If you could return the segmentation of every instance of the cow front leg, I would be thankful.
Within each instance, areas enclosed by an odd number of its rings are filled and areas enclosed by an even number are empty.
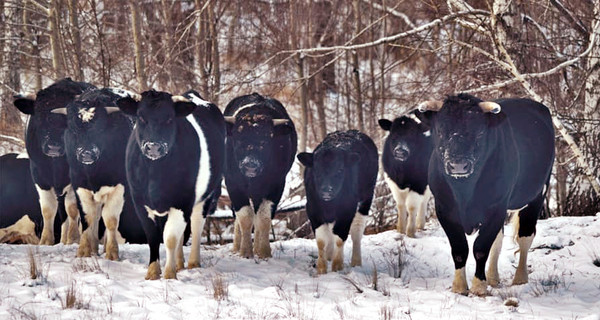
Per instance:
[[[165,224],[163,235],[163,239],[166,249],[166,258],[164,278],[167,279],[177,279],[176,274],[176,251],[182,239],[186,226],[186,224],[183,211],[173,208],[171,208],[168,214],[167,222]]]
[[[65,238],[65,244],[71,244],[80,242],[79,222],[80,218],[80,214],[79,210],[77,206],[77,201],[75,193],[71,185],[68,185],[63,191],[65,194],[64,206],[68,217],[67,222],[67,226]]]
[[[362,265],[361,250],[361,242],[364,231],[366,224],[366,219],[367,217],[359,212],[357,212],[352,222],[350,229],[350,234],[352,239],[353,251],[352,249],[351,266],[353,267]]]
[[[105,246],[106,258],[110,260],[118,260],[119,258],[118,250],[117,231],[120,219],[120,215],[124,205],[125,199],[124,195],[125,193],[125,189],[123,185],[119,184],[114,187],[102,187],[99,192],[104,201],[104,205],[102,209],[102,218],[106,227],[106,244]]]
[[[398,218],[397,223],[397,231],[405,235],[407,226],[407,221],[406,198],[408,193],[408,189],[401,189],[397,186],[395,182],[389,178],[386,178],[386,181],[391,191],[393,197],[396,203],[397,209]]]
[[[421,200],[420,207],[417,214],[416,222],[416,226],[417,230],[423,230],[425,226],[427,214],[427,208],[429,200],[431,197],[431,192],[428,186],[426,188]]]
[[[44,245],[53,245],[55,241],[54,236],[54,222],[56,214],[58,207],[58,202],[53,188],[50,188],[50,190],[45,190],[41,189],[37,184],[36,187],[39,197],[39,202],[42,214],[43,220],[43,228],[39,244]]]
[[[406,204],[407,218],[408,216],[406,227],[406,235],[414,239],[417,225],[417,215],[419,214],[423,200],[423,196],[414,191],[409,191],[406,197]]]
[[[264,259],[272,257],[271,252],[269,237],[271,226],[271,217],[273,210],[274,203],[268,200],[264,200],[259,207],[258,211],[254,218],[255,235],[254,244],[254,251],[258,256],[259,258]]]
[[[472,283],[471,293],[480,296],[488,295],[485,271],[485,266],[490,253],[491,247],[498,237],[502,228],[506,210],[494,210],[493,213],[486,215],[492,219],[490,220],[480,228],[478,236],[473,245],[473,252],[476,262],[476,268],[474,277]]]
[[[450,243],[452,256],[455,266],[455,270],[454,279],[452,285],[452,292],[464,295],[468,295],[468,286],[466,278],[465,267],[469,249],[467,240],[461,225],[454,222],[446,218],[446,213],[442,211],[439,207],[435,207],[438,214],[438,219],[448,238]]]
[[[504,234],[502,228],[496,238],[491,248],[490,253],[488,265],[488,269],[486,275],[489,286],[490,285],[493,287],[497,287],[499,283],[498,262],[499,255],[501,251]]]
[[[200,267],[200,249],[202,233],[204,229],[205,219],[203,213],[204,202],[200,202],[193,207],[192,213],[190,221],[191,225],[191,232],[192,238],[191,249],[188,264],[188,269],[196,268]]]
[[[334,272],[339,271],[343,269],[343,263],[344,257],[343,253],[344,241],[339,236],[335,235],[333,237],[335,245],[334,252],[334,256],[332,262],[332,272]]]
[[[331,246],[333,241],[332,226],[331,224],[321,224],[315,231],[315,236],[317,244],[318,252],[318,257],[316,266],[317,268],[317,274],[323,274],[327,273],[327,266],[328,264],[326,254],[326,247]]]
[[[88,227],[82,233],[77,253],[77,257],[89,257],[98,254],[98,246],[99,242],[98,235],[98,225],[102,209],[102,203],[97,203],[94,198],[92,191],[83,188],[79,188],[75,191],[79,197],[84,214]]]
[[[518,213],[518,217],[515,220],[515,224],[514,231],[517,235],[516,240],[519,246],[519,262],[512,284],[517,285],[528,283],[528,276],[527,263],[528,251],[530,248],[534,238],[536,230],[537,219],[543,207],[543,193],[540,193],[534,200]]]
[[[236,222],[239,226],[240,236],[240,255],[245,258],[253,258],[252,235],[253,219],[254,213],[253,209],[248,204],[236,212]]]

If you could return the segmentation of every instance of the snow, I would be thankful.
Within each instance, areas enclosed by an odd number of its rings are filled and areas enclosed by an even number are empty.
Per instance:
[[[75,258],[77,245],[33,246],[0,244],[0,319],[89,319],[329,319],[600,319],[600,268],[593,264],[593,259],[600,259],[600,214],[594,217],[562,217],[539,221],[538,232],[529,255],[530,283],[518,286],[510,286],[518,260],[517,247],[512,238],[512,226],[507,226],[499,265],[501,285],[487,297],[463,296],[449,292],[454,271],[447,239],[437,220],[429,221],[425,231],[419,232],[416,239],[407,238],[393,231],[363,237],[363,267],[349,267],[351,243],[345,245],[345,269],[341,272],[317,276],[314,269],[317,253],[315,240],[297,239],[272,242],[273,256],[270,260],[244,259],[230,253],[232,244],[204,246],[201,251],[201,268],[179,271],[177,280],[144,281],[149,254],[147,245],[120,245],[120,261],[108,261],[103,257]],[[33,251],[41,270],[41,276],[35,280],[29,279],[28,249]],[[75,308],[64,308],[68,291],[75,292]],[[471,255],[467,264],[467,278],[472,280],[475,264]],[[161,258],[164,265],[165,251],[161,245]],[[376,289],[373,281],[375,269],[377,278]],[[186,256],[191,248],[185,247]]]

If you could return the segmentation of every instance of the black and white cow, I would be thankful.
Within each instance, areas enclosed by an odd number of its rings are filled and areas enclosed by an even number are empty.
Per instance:
[[[432,150],[432,144],[428,126],[409,116],[402,116],[391,121],[386,119],[379,119],[379,125],[384,130],[389,131],[389,135],[386,139],[382,156],[382,161],[387,183],[397,204],[398,216],[397,231],[411,237],[415,237],[415,230],[424,228],[426,217],[427,204],[431,196],[427,181],[428,177],[428,165]]]
[[[372,202],[378,169],[378,156],[377,149],[373,141],[366,135],[356,130],[329,133],[312,153],[298,153],[298,160],[305,166],[304,181],[307,198],[306,210],[315,234],[318,249],[317,272],[321,274],[327,273],[327,260],[332,260],[332,271],[343,270],[343,246],[350,233],[353,243],[351,266],[358,266],[362,264],[360,244],[366,223],[366,219]]]
[[[44,223],[40,244],[53,245],[55,240],[54,229],[54,221],[58,211],[60,222],[67,221],[66,226],[61,236],[61,242],[68,244],[79,241],[79,211],[75,194],[69,180],[69,170],[64,148],[63,135],[67,125],[65,114],[52,113],[53,110],[66,107],[76,96],[95,87],[87,83],[73,81],[69,78],[65,78],[38,92],[35,98],[23,97],[17,97],[13,104],[22,112],[30,116],[26,131],[26,146],[30,161],[31,174],[37,190]]]
[[[487,281],[494,287],[499,281],[497,262],[502,243],[504,222],[509,209],[520,210],[515,231],[520,254],[520,260],[512,284],[520,284],[528,282],[527,263],[527,253],[533,240],[537,220],[543,204],[545,194],[544,187],[549,180],[554,159],[554,131],[549,111],[544,105],[528,99],[501,99],[493,101],[483,101],[466,93],[448,97],[444,102],[429,102],[420,105],[420,109],[426,112],[423,118],[430,122],[434,146],[429,168],[429,183],[435,199],[437,216],[450,241],[455,268],[455,274],[452,288],[453,292],[464,294],[468,292],[465,270],[469,249],[465,235],[480,230],[473,246],[473,253],[476,260],[476,269],[470,292],[479,295],[487,294]],[[485,265],[489,255],[490,261],[486,278]]]
[[[111,260],[118,260],[118,229],[126,240],[135,243],[145,243],[145,237],[128,194],[125,167],[125,153],[128,139],[134,123],[116,106],[116,101],[123,97],[126,93],[105,88],[88,91],[79,96],[65,108],[54,109],[53,113],[64,113],[67,117],[67,129],[64,136],[66,158],[69,165],[71,185],[79,198],[84,215],[86,228],[83,232],[77,254],[80,258],[98,254],[98,233],[99,221],[101,216],[106,227],[106,243],[105,247],[106,257]]]
[[[39,197],[31,177],[30,166],[30,162],[26,154],[21,155],[12,153],[0,156],[0,228],[8,228],[14,225],[25,216],[34,223],[34,228],[25,232],[17,232],[23,235],[33,230],[33,234],[38,242],[42,231],[43,221],[39,203]],[[56,218],[55,225],[56,237],[60,237],[60,221]],[[6,238],[5,241],[13,241]],[[32,243],[37,244],[35,240]]]
[[[169,93],[150,90],[142,93],[141,97],[128,97],[120,99],[117,103],[120,109],[126,113],[137,117],[137,122],[127,144],[126,163],[127,178],[136,210],[146,235],[150,249],[150,259],[146,279],[160,279],[159,248],[161,237],[166,246],[165,279],[176,278],[176,272],[184,267],[183,250],[183,242],[186,225],[190,222],[192,237],[192,246],[188,263],[188,268],[200,267],[199,253],[201,237],[206,215],[220,194],[224,156],[225,125],[223,116],[217,106],[204,100],[195,91],[188,92],[182,96],[173,96]]]
[[[282,104],[277,100],[254,93],[233,99],[227,106],[224,113],[227,124],[226,159],[225,183],[236,215],[233,251],[247,258],[252,257],[254,252],[261,258],[271,258],[271,249],[269,243],[269,233],[271,226],[271,221],[284,190],[286,176],[292,166],[297,148],[297,135],[294,125]],[[253,252],[251,235],[253,224],[255,229],[254,250]]]

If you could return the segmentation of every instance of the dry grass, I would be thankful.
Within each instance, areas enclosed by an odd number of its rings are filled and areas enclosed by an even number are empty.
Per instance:
[[[94,256],[90,258],[79,258],[74,260],[72,267],[73,272],[89,272],[93,273],[106,274],[106,273],[102,268],[99,263],[97,257]],[[108,278],[108,273],[107,276]]]
[[[64,299],[61,299],[61,302],[63,309],[86,309],[89,307],[89,303],[84,302],[83,297],[79,289],[75,280],[73,280],[70,285],[67,289]]]
[[[46,283],[49,270],[49,264],[43,266],[41,262],[40,256],[38,251],[31,246],[29,246],[27,250],[27,260],[28,264],[27,269],[22,269],[18,272],[26,279],[29,286],[33,286],[41,284]]]
[[[38,279],[41,275],[39,267],[38,259],[36,257],[36,253],[35,255],[31,246],[28,247],[29,275],[30,279]]]
[[[228,284],[219,273],[211,278],[212,289],[213,293],[213,298],[218,301],[227,300],[228,298]]]
[[[549,274],[545,277],[540,279],[531,279],[530,282],[532,293],[534,296],[538,297],[548,293],[555,293],[561,289],[567,288],[565,277],[563,274]]]

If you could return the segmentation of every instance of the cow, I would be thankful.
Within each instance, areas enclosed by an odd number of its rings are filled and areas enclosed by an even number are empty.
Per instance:
[[[171,95],[170,93],[151,90],[143,93],[139,96],[121,98],[116,104],[125,113],[136,117],[136,124],[129,138],[126,153],[126,169],[127,179],[136,211],[146,235],[150,250],[150,259],[146,279],[159,279],[161,272],[159,261],[159,248],[162,237],[166,247],[165,279],[176,279],[176,272],[184,267],[183,248],[184,233],[186,226],[190,223],[192,239],[188,268],[200,267],[199,255],[200,244],[205,218],[209,210],[213,210],[220,194],[224,158],[225,124],[223,116],[217,106],[202,99],[198,93],[190,90],[182,96]]]
[[[415,230],[424,228],[426,218],[427,204],[431,196],[428,184],[428,165],[432,150],[432,145],[429,127],[409,116],[402,116],[393,120],[381,119],[378,122],[381,128],[390,133],[385,141],[382,157],[382,163],[385,174],[385,179],[397,205],[398,214],[397,231],[411,237],[415,237]]]
[[[64,231],[61,235],[61,243],[70,244],[79,241],[79,210],[76,197],[69,180],[69,170],[64,148],[63,135],[67,125],[65,115],[50,112],[58,108],[63,108],[77,96],[85,91],[95,89],[93,85],[83,82],[75,82],[69,78],[65,78],[58,81],[37,93],[36,98],[19,96],[14,100],[14,104],[21,112],[30,116],[26,131],[26,147],[30,162],[31,175],[39,196],[39,202],[44,222],[40,241],[41,245],[51,245],[55,243],[54,222],[57,212],[61,223],[65,222]]]
[[[351,266],[358,266],[362,265],[360,245],[370,207],[372,202],[378,169],[378,157],[377,148],[371,138],[356,130],[331,132],[315,149],[313,154],[305,152],[298,154],[297,158],[305,166],[304,179],[307,200],[306,211],[316,238],[318,250],[317,273],[322,274],[327,272],[327,261],[332,260],[331,268],[333,272],[343,270],[343,246],[350,233],[353,244]]]
[[[433,149],[429,165],[429,184],[434,197],[437,217],[449,240],[455,269],[452,291],[461,294],[468,294],[465,267],[469,249],[465,235],[479,231],[472,250],[476,261],[476,268],[470,292],[476,295],[487,295],[487,283],[495,287],[499,281],[497,262],[502,243],[504,223],[508,210],[520,210],[516,219],[515,233],[520,253],[520,259],[512,284],[528,283],[527,254],[535,234],[538,216],[543,206],[545,194],[544,186],[548,183],[554,159],[554,131],[549,110],[543,104],[527,99],[500,99],[492,101],[483,101],[466,93],[447,97],[444,102],[432,101],[420,104],[419,109],[425,112],[422,118],[432,127]],[[485,266],[489,255],[490,264],[486,275]]]
[[[22,240],[24,235],[29,243],[37,244],[42,231],[43,221],[39,203],[39,197],[31,177],[30,162],[26,154],[18,154],[12,153],[0,156],[0,228],[7,228],[16,224],[19,220],[25,216],[34,224],[33,230],[28,230],[24,232],[17,230]],[[0,242],[15,242],[14,236],[0,236]],[[57,218],[55,224],[56,237],[60,237],[60,224]]]
[[[294,124],[281,103],[275,99],[254,93],[234,98],[226,107],[224,113],[227,125],[226,156],[225,184],[230,197],[235,215],[233,252],[238,252],[242,257],[249,258],[256,254],[261,258],[271,258],[271,249],[269,243],[269,233],[273,216],[283,193],[287,174],[292,166],[297,148],[297,135]],[[253,225],[255,230],[254,247],[252,247],[251,235]]]
[[[77,257],[88,257],[98,254],[98,235],[99,221],[101,216],[106,227],[106,241],[105,250],[107,259],[118,260],[118,230],[124,236],[126,241],[134,243],[145,243],[145,236],[141,228],[128,194],[125,167],[125,153],[128,139],[134,123],[116,105],[117,100],[128,94],[123,91],[104,88],[88,91],[82,94],[64,108],[53,109],[52,113],[59,113],[67,116],[67,129],[64,134],[65,152],[69,168],[69,175],[72,187],[80,200],[86,228],[81,236]]]

